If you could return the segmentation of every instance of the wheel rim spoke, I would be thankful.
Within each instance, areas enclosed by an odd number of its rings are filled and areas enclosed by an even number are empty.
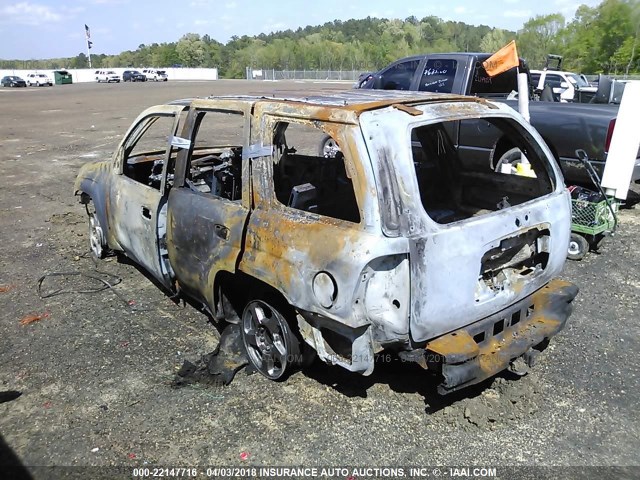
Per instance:
[[[278,352],[281,359],[286,358],[287,353],[287,349],[285,343],[280,335],[278,335],[273,338],[273,345],[274,347],[277,351]]]
[[[273,355],[267,355],[264,357],[264,361],[267,372],[271,375],[274,375],[275,371],[276,371],[275,362]]]
[[[257,340],[255,333],[254,334],[250,334],[248,333],[246,337],[247,341],[250,346],[254,348],[259,349],[258,343]]]

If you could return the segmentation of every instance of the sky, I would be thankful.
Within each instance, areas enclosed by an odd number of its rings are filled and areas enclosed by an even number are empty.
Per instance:
[[[139,45],[177,41],[186,33],[208,34],[213,39],[226,43],[232,36],[253,35],[320,24],[337,19],[344,20],[370,17],[398,18],[403,19],[413,15],[419,19],[431,15],[447,20],[461,21],[473,25],[485,25],[517,31],[532,16],[561,12],[569,21],[580,4],[597,5],[600,0],[363,0],[171,0],[0,0],[0,59],[34,59],[72,57],[86,50],[84,24],[89,25],[93,46],[91,53],[117,54],[126,50],[135,50]]]

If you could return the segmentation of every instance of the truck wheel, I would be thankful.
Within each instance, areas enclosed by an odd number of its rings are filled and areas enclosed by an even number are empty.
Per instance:
[[[571,260],[582,260],[585,256],[589,249],[589,245],[588,241],[584,237],[580,235],[575,233],[571,233],[571,235],[568,249],[567,258]]]
[[[502,172],[502,166],[507,164],[511,166],[511,173],[515,173],[517,164],[521,162],[522,153],[520,149],[516,147],[510,149],[500,156],[494,167],[495,172]]]
[[[334,158],[340,149],[336,141],[329,135],[325,135],[321,141],[319,148],[319,156],[329,158]]]
[[[243,342],[251,364],[263,375],[271,380],[283,380],[302,364],[300,341],[293,332],[290,325],[285,316],[290,308],[280,306],[277,308],[261,299],[256,299],[249,302],[244,309],[241,322]],[[277,302],[271,302],[276,306]]]

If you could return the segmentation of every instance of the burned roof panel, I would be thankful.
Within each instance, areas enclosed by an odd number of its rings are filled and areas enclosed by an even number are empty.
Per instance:
[[[341,91],[319,91],[315,92],[303,91],[276,91],[270,96],[244,95],[207,97],[207,99],[233,99],[254,102],[274,101],[279,102],[293,102],[326,107],[344,108],[348,110],[363,111],[401,103],[422,103],[450,101],[464,101],[479,102],[478,98],[459,95],[425,92],[378,90],[363,90],[356,89]]]

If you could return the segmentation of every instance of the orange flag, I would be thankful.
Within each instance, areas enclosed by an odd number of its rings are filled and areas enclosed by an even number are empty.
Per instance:
[[[508,44],[499,50],[486,60],[483,65],[488,75],[492,77],[519,65],[519,60],[517,52],[515,40],[513,40]]]

